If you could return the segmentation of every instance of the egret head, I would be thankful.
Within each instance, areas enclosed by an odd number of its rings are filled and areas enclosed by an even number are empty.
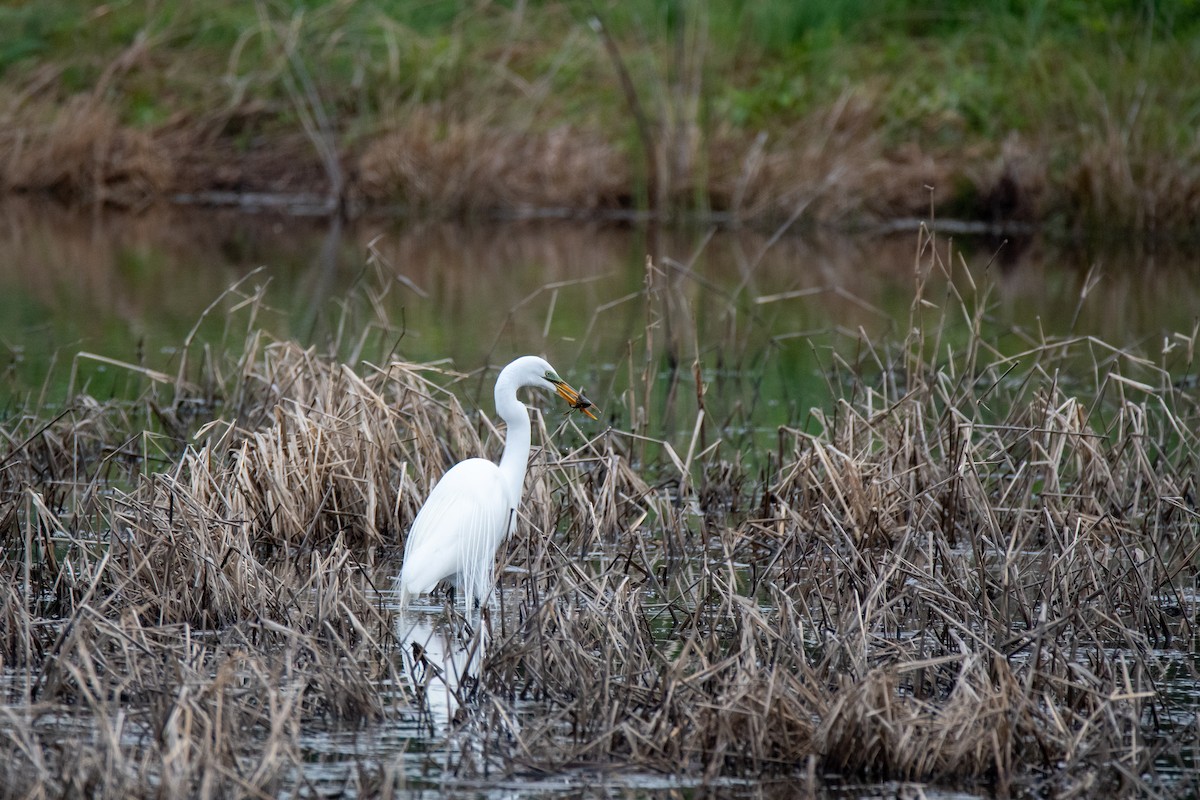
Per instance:
[[[509,364],[502,372],[497,382],[497,392],[501,385],[511,380],[518,386],[527,386],[554,391],[568,403],[572,409],[581,411],[592,419],[598,419],[593,411],[595,407],[581,392],[575,390],[563,380],[546,360],[535,356],[524,356]]]

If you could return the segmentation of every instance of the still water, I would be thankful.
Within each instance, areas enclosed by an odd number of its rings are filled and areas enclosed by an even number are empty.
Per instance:
[[[463,225],[374,221],[332,226],[322,221],[181,208],[154,209],[137,216],[68,211],[56,206],[11,201],[0,206],[0,396],[5,414],[17,413],[26,403],[59,401],[70,388],[104,396],[139,391],[143,377],[75,354],[82,352],[176,374],[186,345],[193,364],[202,352],[238,352],[246,330],[253,325],[356,362],[449,360],[462,371],[501,365],[520,353],[543,353],[617,420],[626,410],[621,394],[647,370],[677,368],[692,388],[660,398],[659,433],[690,429],[695,403],[694,364],[707,386],[708,413],[728,427],[795,424],[809,407],[822,405],[826,374],[838,353],[850,359],[881,341],[900,339],[914,318],[912,299],[918,273],[929,275],[919,319],[938,319],[947,343],[964,338],[976,305],[983,303],[982,323],[998,347],[1017,351],[1053,337],[1090,336],[1158,358],[1165,345],[1193,335],[1200,306],[1200,265],[1194,255],[1065,251],[1034,241],[1004,242],[939,237],[921,254],[917,232],[853,238],[703,230],[669,232],[652,245],[643,230],[625,226],[552,222]]]

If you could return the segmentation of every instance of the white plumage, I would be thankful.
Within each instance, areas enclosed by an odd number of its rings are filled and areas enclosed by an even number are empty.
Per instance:
[[[478,457],[455,464],[434,486],[411,526],[405,546],[404,562],[398,580],[401,608],[405,607],[412,596],[430,591],[441,581],[450,580],[467,602],[482,605],[492,590],[495,554],[500,545],[515,528],[531,444],[531,426],[527,408],[516,398],[518,388],[529,387],[553,390],[574,407],[594,418],[589,401],[565,383],[545,359],[525,355],[502,369],[495,386],[496,411],[507,425],[505,447],[499,464]]]

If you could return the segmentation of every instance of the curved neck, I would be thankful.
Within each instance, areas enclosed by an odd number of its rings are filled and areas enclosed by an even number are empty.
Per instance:
[[[497,413],[507,425],[507,429],[504,448],[499,467],[508,484],[510,500],[513,508],[518,505],[521,495],[531,447],[531,425],[528,410],[516,397],[516,391],[518,387],[511,377],[502,372],[497,381],[495,388],[495,400]]]

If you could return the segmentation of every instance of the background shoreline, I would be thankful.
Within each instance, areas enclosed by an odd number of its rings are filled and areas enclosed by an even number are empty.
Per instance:
[[[312,196],[328,211],[469,219],[554,214],[724,220],[770,228],[795,217],[802,225],[861,230],[912,217],[936,217],[1008,228],[1030,226],[1060,238],[1102,235],[1150,241],[1195,242],[1200,208],[1200,141],[1191,122],[1200,111],[1200,89],[1177,77],[1196,71],[1198,16],[1153,6],[1133,13],[1116,2],[1088,8],[986,3],[969,12],[905,2],[835,4],[821,14],[774,2],[736,11],[683,2],[641,6],[482,2],[460,11],[447,4],[329,3],[307,10],[219,1],[201,12],[178,3],[89,5],[65,1],[0,9],[0,193],[45,195],[73,205],[99,204],[136,210],[177,197]]]

